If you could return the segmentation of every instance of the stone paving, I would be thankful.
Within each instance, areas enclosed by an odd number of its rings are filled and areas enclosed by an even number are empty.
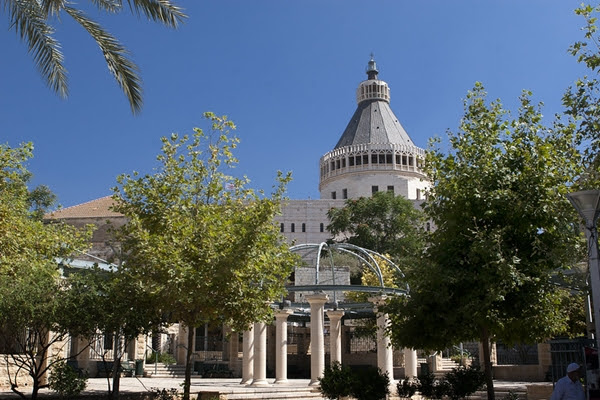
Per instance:
[[[215,379],[192,377],[191,394],[203,392],[218,392],[224,394],[247,394],[251,396],[256,393],[275,393],[285,391],[299,391],[308,389],[309,379],[291,379],[285,384],[273,384],[273,379],[268,379],[269,385],[258,387],[252,387],[240,384],[240,378],[224,379]],[[120,393],[130,393],[152,391],[156,388],[161,389],[181,389],[183,378],[150,378],[122,377],[120,383]],[[548,383],[512,382],[503,381],[494,381],[496,392],[507,392],[511,390],[525,392],[527,385],[552,385]],[[86,393],[107,393],[107,378],[89,378]],[[5,388],[0,390],[0,399],[10,399],[19,397]],[[49,393],[49,389],[42,389],[40,393],[41,397]]]

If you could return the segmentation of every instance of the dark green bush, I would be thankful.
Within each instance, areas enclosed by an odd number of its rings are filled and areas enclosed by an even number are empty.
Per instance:
[[[485,383],[485,374],[476,366],[469,366],[468,368],[462,367],[454,368],[451,372],[447,373],[445,377],[451,387],[447,395],[453,400],[464,399],[482,388]]]
[[[326,399],[336,400],[351,394],[351,387],[353,375],[352,371],[347,367],[342,366],[339,362],[335,362],[330,366],[326,366],[323,373],[323,376],[319,378],[320,387],[320,391]]]
[[[83,375],[83,376],[64,360],[62,360],[52,365],[49,378],[48,379],[48,384],[51,390],[55,391],[61,398],[66,399],[75,397],[85,390],[88,378],[87,374]]]
[[[358,400],[378,400],[385,399],[389,392],[389,387],[390,381],[387,373],[382,373],[379,368],[370,367],[363,370],[357,371],[352,374],[352,386],[351,395]]]
[[[378,368],[372,367],[355,371],[341,365],[336,361],[330,366],[326,366],[324,370],[323,375],[319,380],[320,386],[320,391],[324,397],[332,400],[336,400],[346,396],[351,396],[359,400],[376,400],[385,399],[389,392],[389,378],[387,374],[382,373]]]
[[[419,385],[418,389],[422,396],[428,399],[440,399],[449,393],[450,386],[448,382],[444,379],[440,380],[436,379],[433,373],[430,373],[419,376]]]
[[[404,398],[409,398],[413,396],[417,392],[419,388],[419,380],[415,378],[415,379],[411,378],[407,378],[397,383],[397,390],[399,397]]]

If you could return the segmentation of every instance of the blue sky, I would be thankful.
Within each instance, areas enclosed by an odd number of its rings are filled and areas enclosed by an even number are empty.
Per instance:
[[[382,78],[391,88],[391,107],[415,143],[424,148],[431,136],[445,136],[447,129],[455,130],[462,114],[462,100],[475,81],[483,82],[491,98],[501,98],[506,107],[513,108],[522,89],[533,90],[535,100],[545,102],[544,114],[550,117],[561,110],[560,100],[564,90],[586,71],[566,52],[570,44],[584,37],[580,29],[585,22],[572,11],[581,1],[561,0],[372,0],[306,0],[302,1],[270,0],[178,0],[190,17],[182,27],[174,31],[124,13],[116,16],[91,14],[127,47],[140,68],[144,84],[144,108],[140,115],[132,116],[127,101],[108,72],[99,49],[83,30],[64,17],[55,34],[62,43],[69,75],[70,96],[63,101],[43,83],[24,44],[9,29],[6,14],[0,20],[2,62],[0,66],[0,142],[13,146],[32,140],[36,151],[28,166],[34,175],[33,184],[47,184],[57,195],[61,205],[70,206],[111,194],[117,174],[134,171],[151,172],[160,148],[160,138],[173,132],[190,133],[193,127],[206,127],[200,116],[205,110],[227,115],[237,124],[240,140],[238,173],[248,175],[254,188],[270,189],[277,170],[292,171],[294,179],[287,189],[292,199],[318,198],[318,159],[335,145],[355,109],[355,88],[366,76],[364,70],[373,51]]]

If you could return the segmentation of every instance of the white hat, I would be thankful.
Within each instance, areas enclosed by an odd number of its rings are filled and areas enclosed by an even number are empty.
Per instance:
[[[580,365],[576,363],[572,363],[567,366],[567,373],[568,373],[579,370],[580,369]]]

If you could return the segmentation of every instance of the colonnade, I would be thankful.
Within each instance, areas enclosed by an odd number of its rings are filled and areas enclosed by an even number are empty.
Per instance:
[[[310,386],[317,386],[325,366],[324,319],[326,313],[330,321],[330,362],[342,362],[341,330],[344,311],[340,310],[331,310],[325,311],[325,305],[329,298],[323,292],[305,296],[310,306],[310,332],[311,364]],[[253,386],[263,386],[269,384],[266,378],[267,343],[266,326],[264,322],[258,322],[243,334],[242,384]],[[287,384],[287,320],[292,311],[288,309],[281,309],[275,311],[275,351],[275,384]],[[384,295],[369,300],[374,303],[377,316],[377,366],[383,373],[387,373],[393,385],[393,349],[391,345],[389,336],[384,333],[389,321],[388,314],[377,312],[377,306],[382,304],[386,299]],[[412,349],[404,349],[405,375],[409,377],[417,377],[417,362],[416,351]]]

